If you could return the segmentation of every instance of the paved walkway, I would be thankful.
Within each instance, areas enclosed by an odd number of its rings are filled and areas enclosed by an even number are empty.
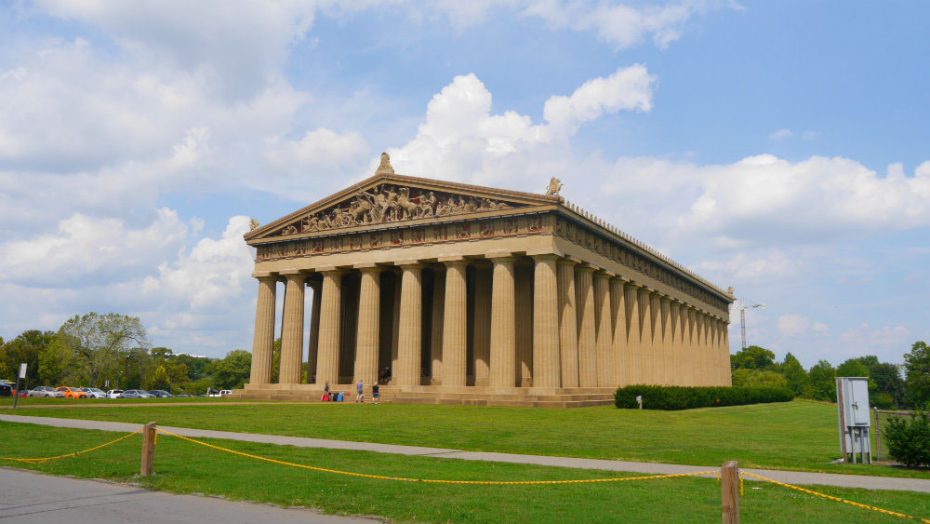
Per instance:
[[[262,434],[244,433],[160,426],[175,433],[195,438],[212,438],[314,448],[357,450],[426,457],[539,465],[569,468],[656,474],[687,473],[719,468],[719,466],[697,466],[534,455],[465,451],[450,449],[335,440]],[[898,490],[930,493],[930,479],[902,478],[754,469],[746,468],[744,470],[787,483],[805,485],[820,485],[881,490]],[[117,432],[128,432],[137,430],[140,426],[136,424],[87,420],[21,416],[0,414],[0,421],[16,422],[81,429],[92,429]]]
[[[225,524],[370,524],[383,521],[351,517],[324,515],[309,509],[288,509],[267,505],[230,501],[221,498],[171,494],[129,486],[89,480],[82,480],[0,468],[0,523],[45,524],[54,523],[81,524],[85,523],[102,524],[144,523],[149,524],[201,524],[207,522],[221,522]]]

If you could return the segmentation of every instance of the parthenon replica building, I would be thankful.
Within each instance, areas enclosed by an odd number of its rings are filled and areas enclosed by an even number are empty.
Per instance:
[[[360,379],[368,396],[377,380],[385,401],[552,406],[579,406],[610,402],[618,384],[731,385],[727,329],[732,290],[724,291],[559,196],[559,180],[553,179],[544,195],[396,175],[384,153],[376,175],[262,227],[254,226],[244,239],[257,250],[254,277],[259,281],[250,382],[236,396],[248,398],[318,399],[326,383],[332,390],[352,392]],[[277,317],[281,319],[280,367],[275,380],[273,349]],[[283,292],[283,311],[276,315],[276,297]]]

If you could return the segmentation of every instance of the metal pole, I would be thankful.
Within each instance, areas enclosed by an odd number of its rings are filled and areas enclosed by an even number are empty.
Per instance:
[[[16,409],[19,395],[20,383],[20,379],[17,375],[16,386],[14,392],[13,405],[13,409]]]
[[[876,447],[876,455],[875,459],[880,461],[881,451],[881,440],[880,417],[880,410],[876,407],[874,408],[875,418]]]
[[[742,349],[747,349],[746,331],[745,312],[746,308],[741,306],[740,313],[741,329]]]

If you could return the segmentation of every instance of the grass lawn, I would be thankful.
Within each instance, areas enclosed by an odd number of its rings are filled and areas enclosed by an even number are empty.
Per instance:
[[[196,493],[289,506],[316,507],[328,513],[381,516],[394,521],[443,522],[720,522],[720,490],[716,480],[692,478],[575,485],[537,486],[485,486],[439,485],[362,479],[290,468],[225,454],[163,435],[158,438],[154,477],[145,480],[137,477],[141,437],[135,436],[117,444],[80,457],[18,467],[55,474],[136,483],[156,489],[180,493]],[[210,441],[226,447],[298,463],[369,473],[421,478],[519,480],[599,478],[624,476],[612,473],[509,464],[486,463],[401,456],[355,451],[325,450],[225,441]],[[741,500],[741,515],[746,522],[893,522],[897,519],[767,484],[746,482],[745,496]],[[74,451],[114,439],[113,433],[0,422],[0,456],[47,456]],[[824,487],[818,491],[918,516],[930,517],[930,497],[919,493],[845,489]]]
[[[17,414],[143,423],[152,421],[171,426],[439,447],[467,450],[706,465],[718,465],[729,459],[737,459],[742,466],[857,474],[930,478],[929,472],[886,467],[830,463],[839,456],[835,406],[802,400],[786,403],[679,411],[619,410],[611,406],[577,409],[551,409],[422,405],[362,404],[343,403],[236,405],[134,407],[130,409],[99,408],[63,409],[18,409]]]

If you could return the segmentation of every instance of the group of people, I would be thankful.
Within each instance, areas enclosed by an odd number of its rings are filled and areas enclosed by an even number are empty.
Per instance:
[[[326,382],[324,388],[324,392],[321,397],[321,401],[342,402],[346,400],[346,393],[342,391],[332,392],[328,382]],[[365,403],[364,383],[360,379],[356,385],[356,392],[355,403]],[[380,403],[380,388],[377,382],[372,387],[372,399],[374,403]]]

